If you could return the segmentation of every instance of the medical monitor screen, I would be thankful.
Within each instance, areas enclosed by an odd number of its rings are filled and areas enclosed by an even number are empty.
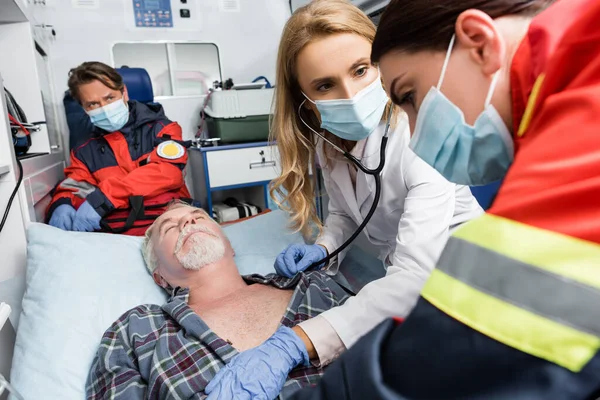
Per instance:
[[[134,12],[135,26],[139,28],[168,28],[173,27],[173,21],[171,9],[171,4],[170,0],[133,0]]]
[[[152,11],[160,9],[160,1],[158,0],[143,0],[144,8],[149,11]]]

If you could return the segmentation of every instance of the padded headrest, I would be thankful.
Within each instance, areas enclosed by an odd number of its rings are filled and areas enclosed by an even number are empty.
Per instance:
[[[127,88],[130,99],[145,103],[153,102],[154,98],[152,84],[149,74],[144,68],[131,68],[125,67],[123,68],[118,68],[117,71],[122,77]]]

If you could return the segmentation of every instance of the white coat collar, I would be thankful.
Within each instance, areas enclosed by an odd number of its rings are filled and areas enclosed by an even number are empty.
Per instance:
[[[360,220],[361,218],[356,199],[353,186],[348,168],[350,168],[346,162],[340,160],[340,161],[331,162],[333,167],[330,173],[331,181],[335,183],[339,188],[345,201],[355,220]]]
[[[374,196],[376,186],[374,177],[363,173],[360,170],[357,174],[356,185],[356,190],[353,186],[348,168],[348,164],[343,161],[331,162],[332,167],[330,174],[331,180],[338,186],[354,220],[361,224],[364,219],[360,211],[366,201]],[[386,122],[381,122],[376,129],[367,139],[362,157],[357,157],[367,168],[373,169],[379,165],[381,140],[385,132],[385,128]],[[402,157],[402,154],[391,154],[394,147],[390,142],[397,140],[408,140],[409,138],[403,138],[395,137],[395,135],[403,135],[407,134],[407,120],[400,118],[395,129],[389,133],[389,139],[386,151],[386,164],[385,171],[391,157]]]

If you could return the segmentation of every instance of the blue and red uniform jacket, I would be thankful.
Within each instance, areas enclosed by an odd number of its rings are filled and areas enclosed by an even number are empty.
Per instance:
[[[157,104],[145,104],[135,101],[128,101],[130,115],[128,121],[120,131],[108,132],[96,128],[92,138],[71,151],[71,165],[65,169],[65,178],[56,188],[51,202],[47,210],[47,221],[51,217],[54,210],[62,204],[68,204],[77,209],[86,199],[104,220],[118,216],[127,216],[131,197],[142,197],[145,205],[154,205],[154,217],[136,225],[137,229],[122,233],[141,235],[161,211],[169,200],[191,197],[184,181],[184,170],[188,159],[187,151],[182,144],[182,130],[178,124],[169,120],[165,115],[162,106]],[[177,157],[159,155],[158,146],[165,141],[174,141],[175,146],[183,150]]]

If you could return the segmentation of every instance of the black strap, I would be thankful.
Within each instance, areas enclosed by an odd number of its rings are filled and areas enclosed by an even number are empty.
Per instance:
[[[238,213],[238,218],[243,218],[248,216],[250,215],[246,215],[247,213],[246,207],[240,202],[237,199],[233,198],[226,198],[223,203],[228,206],[234,208],[236,208]],[[248,212],[249,214],[249,209]]]
[[[102,230],[106,232],[119,234],[128,231],[129,229],[150,226],[160,215],[145,215],[146,210],[150,211],[165,208],[170,202],[145,206],[144,203],[143,196],[130,196],[129,199],[130,208],[131,210],[127,218],[103,218],[100,223]],[[110,226],[110,223],[115,223],[117,222],[125,222],[123,226],[119,228],[114,228]],[[178,200],[189,204],[193,204],[193,199],[189,198],[179,198]],[[143,225],[135,225],[135,221],[142,221],[142,220],[151,222]]]
[[[100,209],[102,214],[105,215],[109,213],[110,211],[109,207],[104,203],[103,203],[98,207],[94,209],[98,212],[99,211],[98,208]],[[99,213],[100,215],[100,212]]]
[[[194,144],[192,140],[178,140],[174,139],[169,135],[164,135],[157,138],[156,141],[159,144],[168,141],[173,141],[181,145],[185,148],[189,148]]]
[[[134,227],[135,220],[147,219],[144,212],[143,196],[130,196],[129,201],[131,210],[123,227],[119,228],[112,228],[106,219],[101,220],[100,225],[102,229],[108,232],[113,233],[123,233],[130,229]]]
[[[175,198],[167,202],[159,204],[149,205],[145,206],[145,210],[151,210],[160,209],[168,206],[171,202],[171,201],[176,200],[192,205],[193,203],[193,199],[189,198],[179,198],[175,199]]]
[[[14,107],[16,114],[17,115],[13,115],[18,121],[22,123],[26,123],[28,122],[25,114],[23,110],[20,106],[16,101],[13,96],[8,90],[9,89],[4,88],[5,93],[9,100],[9,103]]]
[[[106,218],[102,220],[108,223],[116,223],[125,222],[129,219],[127,218]],[[145,215],[144,217],[144,221],[152,221],[156,220],[159,216],[160,215]],[[151,224],[152,222],[148,223]]]
[[[241,204],[236,198],[230,197],[223,201],[223,205],[224,204],[230,207],[235,207]]]
[[[235,198],[231,197],[224,200],[223,203],[228,206],[237,209],[239,218],[243,218],[253,216],[252,207],[256,208],[258,214],[262,212],[262,209],[258,206],[251,203],[241,202]]]

